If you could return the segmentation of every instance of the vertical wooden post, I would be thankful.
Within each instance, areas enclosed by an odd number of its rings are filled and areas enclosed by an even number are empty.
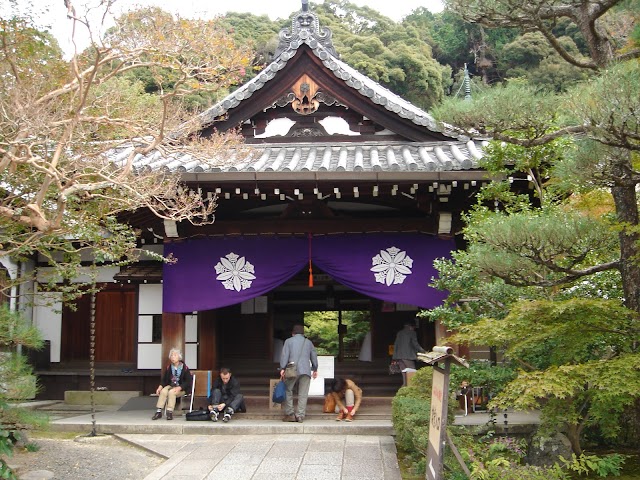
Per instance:
[[[444,369],[433,364],[433,378],[428,449],[427,459],[426,480],[442,480],[444,450],[446,438],[447,417],[448,405],[450,365],[450,358],[444,359]]]
[[[185,322],[184,315],[179,313],[168,313],[164,312],[162,316],[162,356],[160,365],[160,369],[163,369],[168,362],[169,351],[173,348],[179,348],[184,356],[185,338]]]
[[[346,326],[342,322],[342,311],[343,310],[339,309],[338,314],[338,345],[339,349],[338,354],[338,361],[341,362],[344,360],[344,337]]]

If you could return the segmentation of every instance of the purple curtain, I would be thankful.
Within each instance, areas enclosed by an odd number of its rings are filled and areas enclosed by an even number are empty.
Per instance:
[[[431,308],[441,304],[448,294],[428,286],[438,274],[433,265],[435,258],[450,257],[455,247],[453,241],[443,240],[425,234],[379,234],[339,235],[312,238],[313,263],[340,283],[368,296],[386,301],[414,305],[424,308]]]
[[[285,282],[308,265],[310,256],[314,264],[339,282],[363,294],[386,301],[414,305],[424,308],[431,308],[440,304],[447,294],[428,286],[437,273],[433,266],[434,259],[444,257],[449,258],[454,247],[453,241],[439,239],[423,234],[381,234],[354,234],[315,236],[307,238],[259,236],[222,237],[165,244],[165,255],[175,259],[175,263],[165,264],[163,274],[163,312],[186,312],[213,309],[235,304],[264,294]]]
[[[165,256],[171,255],[176,261],[163,267],[163,312],[186,312],[213,309],[235,304],[264,294],[285,282],[297,273],[308,261],[308,241],[304,238],[254,236],[240,236],[193,240],[165,245]]]

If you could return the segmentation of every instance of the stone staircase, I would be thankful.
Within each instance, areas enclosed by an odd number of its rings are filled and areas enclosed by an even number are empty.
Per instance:
[[[363,401],[358,415],[358,419],[391,421],[391,402],[401,383],[400,375],[390,376],[387,372],[388,361],[362,362],[355,360],[334,363],[334,377],[351,377],[363,390]],[[281,420],[283,412],[279,405],[272,404],[270,397],[270,381],[278,378],[278,367],[276,363],[253,360],[230,360],[222,363],[231,367],[233,373],[240,381],[242,391],[246,398],[247,412],[240,414],[239,418],[250,420]],[[154,410],[157,397],[149,396],[137,391],[95,391],[94,398],[97,412],[140,411],[148,412]],[[52,401],[37,409],[47,412],[53,419],[65,418],[90,413],[90,391],[66,391],[64,401]],[[334,420],[335,414],[322,413],[324,396],[309,396],[307,408],[307,419]],[[195,396],[193,403],[194,410],[207,407],[207,396]],[[190,400],[184,399],[180,411],[175,414],[179,416],[189,410]],[[325,392],[329,391],[333,379],[325,379]]]
[[[362,388],[365,397],[394,397],[402,382],[400,375],[388,375],[388,360],[376,360],[372,362],[362,362],[358,360],[347,359],[341,362],[335,361],[334,366],[334,377],[345,377],[351,379]],[[243,393],[247,396],[261,396],[267,394],[269,387],[269,380],[278,378],[278,367],[277,363],[254,360],[241,360],[231,359],[224,362],[232,371],[234,375],[240,381]],[[333,379],[325,379],[325,391],[329,391]]]

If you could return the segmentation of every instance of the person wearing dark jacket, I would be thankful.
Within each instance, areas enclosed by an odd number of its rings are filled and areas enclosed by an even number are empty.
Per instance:
[[[175,407],[177,398],[184,396],[186,393],[191,391],[192,377],[188,367],[182,361],[182,355],[179,349],[174,348],[169,351],[169,357],[170,363],[165,370],[162,376],[161,383],[157,388],[156,393],[159,397],[156,406],[156,411],[151,420],[156,420],[162,417],[162,409],[166,406],[166,416],[167,420],[173,420],[173,411]]]
[[[210,392],[208,409],[209,409],[211,418],[214,422],[218,421],[220,414],[224,412],[222,421],[227,423],[237,411],[245,411],[244,398],[240,391],[240,383],[232,374],[228,368],[224,367],[220,369],[219,377],[214,382]]]
[[[414,322],[406,322],[403,329],[397,333],[394,345],[393,359],[401,362],[402,375],[403,379],[403,386],[407,386],[407,378],[406,369],[415,369],[416,367],[417,352],[425,353],[425,349],[418,343]]]

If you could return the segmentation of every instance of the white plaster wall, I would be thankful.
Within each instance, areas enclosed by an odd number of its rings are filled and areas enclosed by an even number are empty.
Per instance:
[[[18,303],[18,309],[22,314],[26,318],[33,324],[33,310],[32,303],[35,287],[35,282],[31,280],[21,283],[19,288],[17,301]],[[35,262],[31,259],[20,264],[21,271],[20,276],[24,278],[31,277],[27,274],[35,269]]]
[[[152,341],[153,315],[138,315],[138,342],[150,343]]]
[[[184,362],[192,371],[198,368],[197,360],[198,356],[198,345],[195,343],[185,344]]]
[[[49,293],[40,293],[36,300],[36,304],[33,309],[33,323],[40,331],[44,340],[49,340],[51,344],[51,362],[60,363],[61,341],[62,309],[61,294]]]
[[[2,264],[7,270],[11,279],[15,279],[17,274],[18,268],[18,267],[17,263],[5,255],[1,255],[3,256],[0,256],[0,264]]]
[[[139,333],[138,342],[151,341],[152,315],[162,314],[162,284],[141,284],[139,288],[138,321],[138,329]],[[157,370],[161,364],[162,345],[159,343],[138,343],[138,352],[137,369],[152,369]]]
[[[185,342],[189,343],[198,341],[198,333],[197,329],[198,325],[197,320],[197,315],[185,315]]]
[[[161,360],[162,350],[162,344],[138,344],[138,360],[137,369],[145,369],[160,370],[162,364]]]
[[[0,258],[0,263],[7,271],[8,275],[11,280],[15,280],[17,276],[18,272],[18,264],[8,257],[3,254]],[[15,286],[11,288],[11,292],[8,294],[9,298],[9,308],[12,312],[17,310],[17,290]]]
[[[139,302],[138,315],[147,315],[162,314],[162,284],[141,284],[139,287]]]

